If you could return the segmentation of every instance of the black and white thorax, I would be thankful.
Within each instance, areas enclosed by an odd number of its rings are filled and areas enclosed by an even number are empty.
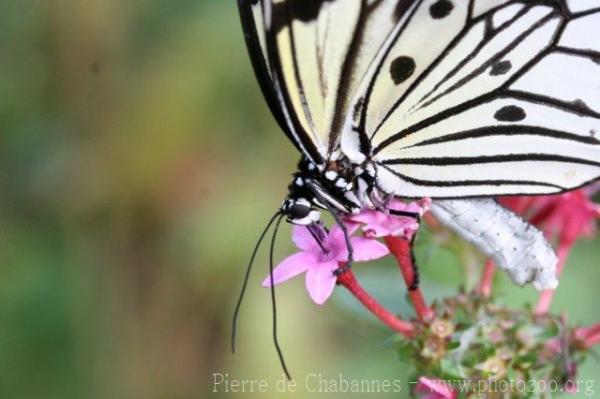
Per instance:
[[[353,163],[345,156],[337,153],[328,161],[317,165],[304,157],[298,162],[298,170],[293,176],[292,182],[288,188],[289,192],[282,205],[282,212],[288,217],[288,221],[294,224],[305,225],[317,222],[320,218],[320,209],[343,214],[355,214],[365,207],[386,211],[390,195],[382,192],[376,185],[376,165],[369,161],[358,165]]]

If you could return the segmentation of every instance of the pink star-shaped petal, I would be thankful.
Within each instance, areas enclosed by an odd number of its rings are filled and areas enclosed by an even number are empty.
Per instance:
[[[422,394],[421,399],[456,399],[457,393],[451,389],[451,385],[447,382],[442,380],[429,378],[430,377],[420,377],[419,382],[415,388],[415,393]]]
[[[393,236],[411,237],[419,227],[418,221],[410,217],[396,216],[386,212],[373,209],[365,208],[359,214],[350,216],[348,220],[364,224],[362,228],[365,236],[372,238],[376,237]],[[405,203],[394,198],[389,204],[389,208],[397,211],[412,212],[422,216],[428,210],[431,203],[431,199],[424,199],[417,202]]]
[[[300,251],[284,259],[273,271],[273,283],[278,284],[302,273],[306,273],[305,280],[307,290],[312,300],[319,305],[324,303],[332,294],[337,279],[334,273],[340,263],[348,262],[348,249],[342,229],[336,224],[328,233],[322,226],[316,226],[314,232],[320,237],[322,248],[310,232],[306,226],[294,226],[292,237],[293,241]],[[377,259],[387,255],[389,251],[387,247],[374,239],[362,237],[351,237],[350,241],[353,251],[353,260],[358,261],[365,261]],[[359,228],[359,223],[349,223],[345,225],[350,235]],[[267,276],[262,283],[263,287],[271,287],[271,277]]]

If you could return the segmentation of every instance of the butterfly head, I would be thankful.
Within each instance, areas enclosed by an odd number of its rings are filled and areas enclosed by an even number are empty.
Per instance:
[[[309,225],[318,222],[320,218],[320,211],[315,209],[310,201],[302,197],[298,198],[288,197],[283,202],[281,210],[286,217],[288,222],[297,225]]]

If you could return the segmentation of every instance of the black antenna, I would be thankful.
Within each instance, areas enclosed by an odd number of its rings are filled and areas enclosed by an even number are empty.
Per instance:
[[[270,247],[269,260],[270,291],[271,292],[272,308],[273,334],[273,339],[274,343],[281,365],[286,376],[288,380],[292,379],[288,370],[284,359],[283,354],[278,341],[277,332],[277,316],[276,305],[275,288],[273,274],[273,255],[274,251],[275,241],[280,224],[284,215],[281,213],[273,231],[271,243]]]
[[[237,323],[239,312],[248,284],[250,274],[255,257],[262,242],[265,236],[273,223],[277,217],[281,215],[281,211],[279,211],[273,215],[269,221],[261,234],[257,243],[253,251],[249,262],[246,271],[242,286],[235,309],[232,322],[231,348],[233,354],[236,350],[235,341],[236,341]]]

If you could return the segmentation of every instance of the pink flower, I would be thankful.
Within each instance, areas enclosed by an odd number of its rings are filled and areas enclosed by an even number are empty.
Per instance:
[[[362,229],[366,237],[371,238],[389,236],[399,236],[409,238],[415,233],[419,226],[418,221],[410,217],[396,216],[389,213],[367,208],[365,208],[359,214],[349,216],[348,220],[364,224]],[[393,209],[398,211],[413,212],[422,216],[428,210],[431,203],[431,199],[424,199],[417,202],[405,203],[394,198],[390,203],[389,209]]]
[[[586,348],[590,348],[596,345],[600,344],[600,322],[590,327],[582,327],[575,330],[574,334],[576,339],[581,342],[582,345]]]
[[[446,381],[437,379],[433,379],[428,377],[420,377],[418,383],[415,388],[415,393],[422,394],[421,399],[453,399],[457,398],[457,393],[453,391],[450,383]]]
[[[273,271],[273,279],[275,284],[281,283],[306,271],[305,283],[308,292],[314,303],[322,304],[330,297],[336,284],[337,278],[334,273],[340,263],[348,262],[348,252],[343,233],[340,227],[336,225],[328,232],[320,225],[313,225],[312,227],[302,226],[294,226],[292,237],[293,241],[300,251],[284,259]],[[378,241],[363,237],[351,237],[350,241],[353,249],[353,257],[355,261],[367,261],[381,258],[389,253],[388,248]],[[349,235],[354,234],[359,225],[354,223],[346,225]],[[270,287],[270,275],[262,283],[263,287]],[[319,239],[320,245],[308,229],[313,228],[313,232]]]
[[[596,231],[595,220],[600,217],[600,207],[591,201],[589,190],[582,189],[577,191],[551,196],[529,197],[514,197],[502,198],[501,203],[518,213],[528,216],[531,223],[541,228],[549,238],[557,237],[561,245],[570,246],[580,237],[592,235]]]
[[[562,337],[558,337],[560,338],[554,338],[548,341],[544,344],[546,350],[553,356],[560,354],[563,350],[563,341]]]
[[[559,263],[557,267],[557,275],[561,274],[572,247],[580,237],[593,235],[596,231],[596,219],[600,219],[600,207],[589,198],[600,189],[600,185],[596,183],[579,190],[558,195],[533,197],[529,196],[503,197],[499,200],[503,205],[527,218],[530,223],[540,228],[548,239],[557,241],[557,254],[559,258]],[[554,295],[553,290],[546,290],[541,294],[535,309],[535,314],[544,314],[548,312]]]

